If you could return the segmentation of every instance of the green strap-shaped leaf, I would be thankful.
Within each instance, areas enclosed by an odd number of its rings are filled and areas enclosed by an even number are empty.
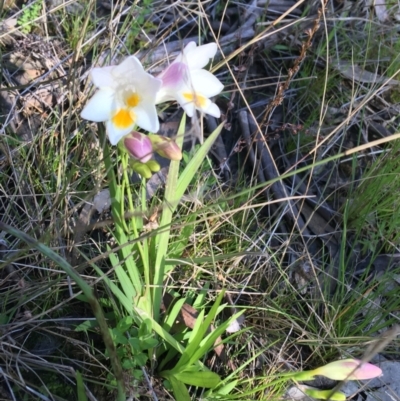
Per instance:
[[[187,188],[195,175],[198,171],[198,169],[209,152],[214,143],[221,131],[223,127],[223,123],[221,123],[206,140],[203,145],[199,148],[182,173],[179,178],[176,189],[175,199],[178,201],[174,203],[176,209],[177,204],[184,194]]]
[[[175,377],[171,376],[169,380],[172,386],[176,401],[191,401],[191,399],[187,389],[185,385],[182,381],[177,380]]]
[[[179,161],[171,161],[165,188],[165,203],[160,223],[162,230],[158,235],[154,243],[157,244],[157,252],[154,271],[153,315],[156,321],[158,321],[160,311],[161,301],[165,271],[165,260],[167,253],[170,234],[170,227],[173,213],[176,209],[182,197],[204,159],[207,155],[222,129],[223,125],[222,123],[207,139],[204,143],[198,150],[178,179],[179,165]],[[184,116],[178,129],[177,142],[180,147],[182,146],[186,119]]]
[[[77,390],[78,401],[88,401],[85,390],[85,388],[82,377],[81,373],[78,371],[76,371]]]
[[[194,372],[190,371],[182,371],[184,372],[177,373],[173,375],[176,379],[188,385],[192,385],[197,387],[210,388],[214,388],[219,384],[221,380],[219,376],[215,373],[210,371],[198,371]]]

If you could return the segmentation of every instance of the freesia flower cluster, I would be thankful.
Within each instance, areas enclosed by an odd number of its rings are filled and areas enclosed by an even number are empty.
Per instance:
[[[179,160],[182,156],[179,147],[168,138],[154,134],[160,129],[156,105],[168,101],[177,101],[189,117],[193,116],[196,110],[220,118],[220,109],[209,99],[222,91],[223,85],[215,76],[204,68],[215,55],[217,51],[216,43],[197,46],[195,42],[190,42],[171,64],[158,76],[154,77],[145,71],[139,60],[134,56],[130,56],[118,65],[92,69],[90,74],[93,83],[98,90],[85,106],[81,114],[84,119],[96,122],[105,122],[108,137],[112,145],[117,145],[121,141],[138,166],[146,165],[148,169],[140,172],[144,176],[158,168],[152,161],[153,151],[172,160]],[[137,126],[153,135],[145,135],[135,131]]]

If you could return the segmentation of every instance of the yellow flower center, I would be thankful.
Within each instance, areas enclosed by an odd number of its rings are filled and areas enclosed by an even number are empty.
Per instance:
[[[119,109],[113,116],[111,120],[112,122],[117,128],[122,129],[128,128],[133,125],[136,119],[136,115],[131,111],[126,109]]]
[[[201,95],[195,94],[197,93],[183,93],[183,97],[189,102],[193,102],[197,108],[201,108],[200,109],[205,107],[207,98]]]
[[[140,100],[140,96],[136,93],[131,93],[126,97],[125,101],[127,106],[131,108],[135,107],[139,104]]]

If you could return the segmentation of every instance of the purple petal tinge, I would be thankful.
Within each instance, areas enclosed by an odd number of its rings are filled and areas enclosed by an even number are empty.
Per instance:
[[[124,138],[123,142],[126,149],[130,155],[132,157],[142,163],[145,163],[151,159],[153,154],[153,150],[152,143],[149,138],[149,137],[145,135],[138,132],[134,131]]]

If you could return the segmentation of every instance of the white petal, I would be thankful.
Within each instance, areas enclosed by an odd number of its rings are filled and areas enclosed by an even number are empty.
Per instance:
[[[171,93],[171,91],[161,88],[157,93],[156,95],[155,104],[158,104],[163,103],[169,101],[175,100],[176,98],[175,93]]]
[[[176,95],[177,100],[188,116],[191,117],[194,115],[195,109],[202,111],[203,113],[211,115],[219,119],[221,113],[217,105],[213,103],[210,99],[204,97],[205,104],[201,107],[196,107],[195,103],[192,101],[189,102],[183,95],[185,93],[192,93],[188,87],[188,90],[180,92]],[[200,97],[202,95],[199,93]]]
[[[141,102],[139,106],[134,109],[134,112],[136,116],[136,124],[141,128],[150,132],[155,133],[159,130],[159,122],[157,114],[156,109],[153,103],[147,102]]]
[[[178,92],[176,96],[176,99],[180,105],[184,110],[188,116],[189,117],[193,117],[193,116],[195,112],[195,107],[194,102],[189,102],[183,97],[183,93],[188,91],[181,91],[183,92]]]
[[[136,78],[137,74],[145,73],[142,65],[138,59],[134,56],[129,56],[131,57],[126,58],[122,63],[115,67],[114,66],[113,75],[117,77],[127,77],[127,80],[130,80],[131,76]]]
[[[181,106],[184,110],[186,112],[187,116],[191,118],[194,115],[195,111],[195,107],[193,102],[191,102],[189,103],[181,104]]]
[[[81,117],[87,120],[97,122],[101,122],[105,121],[109,119],[111,115],[112,106],[114,98],[114,91],[107,89],[99,89],[94,95],[88,102],[84,108],[81,113]]]
[[[108,120],[106,124],[106,128],[108,137],[112,145],[116,145],[119,141],[133,129],[135,124],[131,124],[133,125],[124,129],[119,129],[113,124],[112,124],[111,120]]]
[[[107,87],[114,88],[116,85],[115,79],[112,75],[112,70],[116,67],[112,66],[108,66],[110,67],[94,68],[92,69],[90,73],[91,78],[93,83],[96,87],[101,88]]]
[[[224,86],[213,74],[208,71],[204,70],[195,70],[191,72],[191,83],[194,91],[199,93],[208,98],[214,96],[218,94],[223,90]]]
[[[187,62],[186,55],[192,51],[197,47],[197,45],[194,41],[190,41],[185,47],[181,53],[179,53],[179,54],[174,61],[174,63],[177,62],[185,62],[187,65]]]
[[[187,53],[192,51],[197,48],[197,46],[196,42],[192,41],[188,43],[185,47],[183,51],[184,54],[188,54]]]
[[[196,109],[202,111],[204,113],[209,114],[211,113],[208,113],[208,110],[212,110],[212,104],[213,104],[211,100],[207,98],[205,98],[205,103],[201,107],[197,107],[196,105]]]
[[[162,79],[155,78],[151,75],[145,72],[144,72],[137,77],[139,78],[135,85],[138,93],[142,98],[144,100],[151,103],[155,104],[156,96],[162,85]]]
[[[216,43],[211,43],[195,47],[192,46],[188,49],[189,44],[184,50],[184,56],[185,60],[190,70],[196,69],[200,69],[204,67],[208,64],[210,59],[214,57],[216,53],[218,48]]]
[[[210,104],[207,109],[202,110],[205,112],[203,113],[205,113],[215,117],[218,118],[222,115],[221,114],[219,107],[214,103],[210,102]]]
[[[157,94],[156,96],[155,103],[156,105],[162,103],[169,101],[175,100],[175,96],[171,95],[171,94],[169,91],[161,89]]]

